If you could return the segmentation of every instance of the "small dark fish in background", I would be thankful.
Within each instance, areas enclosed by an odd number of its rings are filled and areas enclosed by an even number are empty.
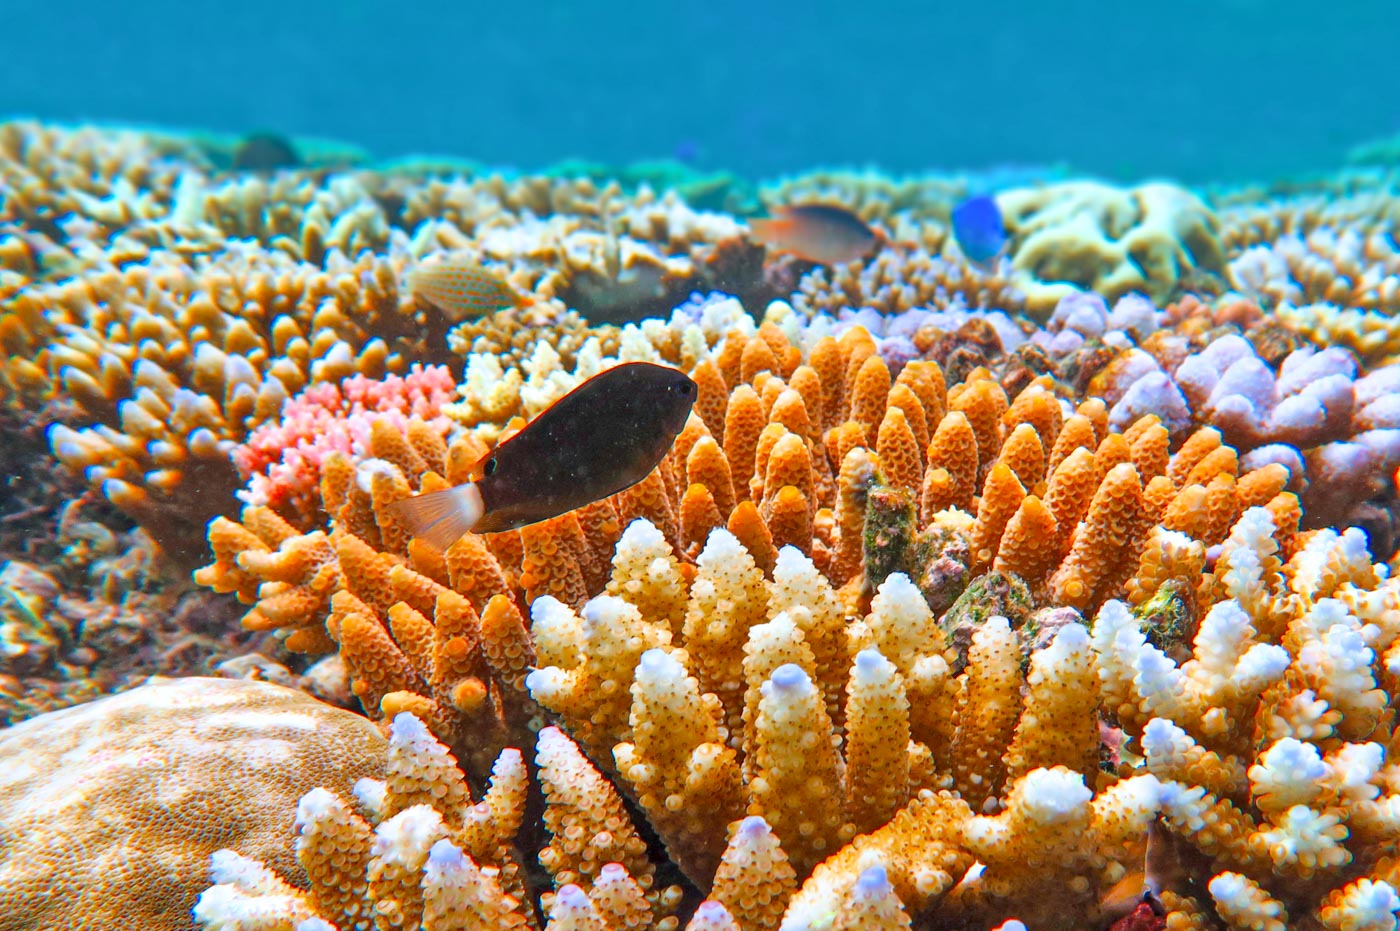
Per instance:
[[[754,237],[775,250],[789,252],[808,261],[824,264],[843,264],[869,256],[879,247],[883,238],[847,208],[819,203],[773,207],[771,218],[750,220],[749,225]]]
[[[272,133],[259,132],[248,135],[237,148],[233,156],[232,167],[234,171],[268,172],[299,167],[303,162],[292,141],[283,136]]]
[[[523,307],[533,302],[533,298],[519,293],[498,273],[467,257],[447,255],[420,263],[407,276],[410,293],[416,298],[433,304],[455,321],[482,316],[507,307]]]
[[[467,532],[498,533],[545,520],[622,491],[645,478],[664,458],[687,420],[698,391],[696,384],[679,369],[638,362],[615,366],[587,380],[495,448],[480,467],[480,480],[394,502],[388,511],[416,537],[444,551]]]
[[[951,216],[953,232],[960,249],[967,258],[976,263],[986,263],[997,257],[1007,245],[1008,239],[1001,211],[993,197],[989,195],[980,195],[966,199],[953,210]]]

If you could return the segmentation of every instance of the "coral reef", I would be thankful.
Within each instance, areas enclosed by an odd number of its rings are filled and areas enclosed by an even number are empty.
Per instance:
[[[347,793],[359,778],[378,774],[384,743],[378,731],[360,716],[322,704],[302,692],[268,684],[193,677],[158,681],[134,690],[35,718],[0,732],[0,927],[8,929],[115,928],[180,929],[190,927],[189,910],[207,882],[208,857],[230,843],[296,876],[297,860],[284,838],[289,813],[303,793],[320,786]]]
[[[727,216],[696,213],[678,199],[643,188],[629,196],[591,182],[536,178],[433,182],[411,191],[397,175],[282,173],[272,178],[211,176],[206,165],[136,134],[61,130],[16,122],[3,126],[0,160],[11,190],[1,215],[5,302],[0,339],[7,361],[0,383],[7,395],[42,398],[60,392],[76,401],[81,414],[58,423],[50,437],[54,453],[185,564],[201,560],[198,527],[215,514],[230,514],[240,479],[228,453],[305,386],[355,375],[405,374],[410,364],[453,363],[448,320],[432,306],[414,304],[399,284],[409,265],[438,249],[463,249],[501,264],[540,307],[520,328],[578,330],[565,301],[597,320],[671,308],[694,289],[722,280],[761,303],[780,293],[765,280],[761,258]],[[462,338],[469,347],[487,333],[468,332]]]
[[[544,596],[531,609],[538,669],[525,682],[535,699],[561,717],[592,764],[555,729],[540,732],[537,750],[548,806],[562,805],[553,766],[575,767],[593,805],[621,805],[600,773],[613,773],[694,885],[726,908],[740,926],[783,927],[835,926],[881,889],[888,910],[947,927],[989,927],[1012,916],[1034,927],[1084,927],[1112,887],[1141,866],[1141,842],[1160,811],[1168,834],[1208,865],[1205,875],[1159,890],[1165,910],[1183,920],[1207,906],[1234,924],[1249,914],[1335,927],[1395,908],[1391,867],[1393,787],[1384,762],[1392,724],[1382,684],[1394,645],[1394,584],[1375,570],[1356,531],[1282,539],[1295,553],[1286,561],[1271,511],[1253,507],[1234,523],[1211,572],[1200,575],[1201,553],[1160,544],[1143,551],[1133,597],[1165,577],[1191,591],[1199,623],[1179,664],[1148,641],[1143,622],[1124,601],[1105,602],[1089,631],[1078,621],[1063,623],[1028,658],[1007,618],[992,616],[974,629],[964,670],[954,675],[943,634],[917,588],[899,573],[885,579],[866,617],[849,626],[833,589],[796,549],[784,549],[769,585],[732,534],[717,529],[702,554],[678,635],[669,620],[667,584],[620,587],[633,600],[601,595],[577,613]],[[584,826],[592,814],[563,807],[544,819],[553,840],[539,855],[557,890],[542,901],[553,922],[565,906],[587,909],[568,883],[600,909],[598,885],[632,879],[642,900],[655,883],[618,807],[606,835]],[[384,809],[374,848],[368,823],[358,829],[373,898],[374,857],[432,876],[436,867],[515,869],[483,853],[464,858],[449,809],[429,820],[449,826],[406,834],[382,827],[402,805]],[[740,843],[764,846],[792,877],[762,896],[726,893]],[[210,908],[250,896],[300,896],[225,863]],[[394,738],[443,765],[426,728],[399,717]],[[350,816],[319,801],[303,804],[303,838]],[[1101,712],[1140,753],[1118,752],[1107,770],[1101,764]],[[501,881],[471,886],[476,909],[513,898]],[[656,531],[629,529],[616,561],[638,546],[664,547]],[[404,781],[422,798],[470,798],[466,790],[427,790],[421,777]],[[578,861],[577,841],[593,836],[610,847]],[[499,760],[479,818],[490,818],[503,764]],[[391,857],[391,844],[416,844],[414,856]],[[642,926],[668,927],[655,910]],[[423,880],[424,910],[436,884]],[[442,836],[454,849],[428,850]]]
[[[843,308],[872,308],[891,316],[919,308],[971,307],[1019,311],[1025,306],[1025,299],[1009,265],[1004,262],[987,271],[966,263],[941,257],[922,248],[907,249],[893,246],[882,249],[865,265],[853,264],[829,269],[815,268],[800,279],[792,299],[795,307],[809,314],[823,312],[834,315]]]
[[[455,383],[445,366],[414,367],[405,375],[376,379],[354,376],[335,383],[316,383],[284,403],[277,421],[263,424],[230,454],[249,486],[239,496],[248,503],[270,507],[303,526],[311,526],[323,519],[315,500],[323,463],[332,452],[366,455],[376,421],[402,432],[413,422],[443,432],[447,424],[441,411],[455,393]]]
[[[778,324],[781,309],[751,337],[736,331],[710,349],[698,329],[689,341],[701,358],[692,371],[701,388],[698,410],[661,467],[648,480],[604,503],[512,533],[464,539],[444,553],[407,540],[384,507],[413,491],[455,481],[485,448],[467,432],[447,443],[431,430],[398,430],[382,421],[359,457],[334,454],[325,461],[318,490],[333,527],[302,532],[265,507],[247,507],[241,524],[221,519],[210,525],[215,562],[196,573],[197,581],[256,605],[243,621],[251,630],[282,629],[293,650],[340,650],[372,715],[400,708],[405,693],[432,704],[414,709],[450,743],[502,724],[493,690],[518,691],[526,660],[507,644],[523,636],[523,616],[542,595],[575,608],[605,589],[622,594],[629,579],[654,578],[660,558],[675,590],[669,612],[679,633],[687,583],[715,530],[725,528],[748,548],[761,575],[772,577],[785,544],[806,555],[848,607],[867,611],[874,591],[892,573],[904,573],[940,613],[951,607],[973,576],[992,568],[1016,573],[1044,606],[1088,607],[1121,593],[1155,522],[1213,546],[1245,506],[1268,503],[1283,490],[1290,472],[1272,462],[1248,472],[1213,430],[1199,432],[1171,457],[1168,430],[1152,415],[1111,433],[1106,405],[1092,401],[1068,417],[1042,378],[1011,399],[984,371],[948,390],[936,362],[909,362],[893,379],[863,328],[815,341],[806,362]],[[444,638],[465,637],[447,680],[433,685]],[[574,383],[549,384],[537,368],[513,395],[527,399],[535,381],[560,394]],[[655,525],[646,544],[621,532],[637,516]],[[509,380],[480,381],[494,405]],[[1272,505],[1284,516],[1298,509],[1282,497]],[[478,405],[470,379],[461,407]],[[480,682],[465,696],[462,675]],[[519,400],[497,414],[514,417]]]
[[[0,125],[0,425],[14,434],[0,535],[0,712],[8,722],[111,691],[129,691],[1,731],[0,927],[103,926],[107,909],[143,926],[265,931],[415,928],[658,929],[1375,929],[1396,927],[1400,794],[1392,704],[1400,673],[1397,300],[1393,183],[1377,173],[1195,194],[1164,183],[1123,189],[1041,173],[907,178],[825,172],[758,187],[660,164],[621,173],[581,162],[531,176],[488,173],[472,163],[354,167],[345,159],[242,170],[226,141],[14,122]],[[443,551],[407,534],[391,504],[471,479],[486,453],[587,378],[627,360],[685,370],[700,388],[690,419],[659,468],[623,493],[514,532],[466,536]],[[766,251],[744,225],[762,204],[845,204],[877,229],[883,246],[868,258],[829,267]],[[414,266],[447,251],[489,268],[524,297],[520,308],[464,320],[409,295]],[[993,190],[1010,235],[1006,254],[969,263],[948,224],[961,197]],[[68,474],[28,464],[46,445]],[[140,684],[151,673],[224,675]]]
[[[14,723],[30,716],[140,684],[148,676],[214,675],[220,664],[260,648],[273,652],[275,645],[266,634],[237,629],[235,606],[171,574],[144,530],[127,530],[102,507],[79,499],[62,507],[50,540],[34,532],[28,560],[15,557],[0,566],[0,723]]]

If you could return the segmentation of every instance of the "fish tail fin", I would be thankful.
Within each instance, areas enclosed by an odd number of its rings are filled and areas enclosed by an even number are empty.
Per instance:
[[[388,512],[415,537],[444,551],[478,524],[486,511],[478,485],[473,482],[438,491],[401,500],[388,505]]]

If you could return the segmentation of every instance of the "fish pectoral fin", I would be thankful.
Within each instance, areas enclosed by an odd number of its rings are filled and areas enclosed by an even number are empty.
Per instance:
[[[470,465],[467,470],[466,476],[470,482],[474,483],[479,481],[484,477],[486,464],[494,456],[495,450],[494,448],[484,454]]]
[[[444,551],[478,524],[486,511],[479,488],[474,482],[401,500],[388,505],[388,513],[415,537],[439,549]]]

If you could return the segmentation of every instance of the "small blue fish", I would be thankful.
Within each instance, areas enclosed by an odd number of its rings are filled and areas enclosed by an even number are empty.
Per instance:
[[[953,210],[951,216],[954,235],[964,255],[975,263],[985,263],[997,257],[1005,247],[1008,239],[1000,210],[994,198],[988,195],[980,195],[966,199]]]

